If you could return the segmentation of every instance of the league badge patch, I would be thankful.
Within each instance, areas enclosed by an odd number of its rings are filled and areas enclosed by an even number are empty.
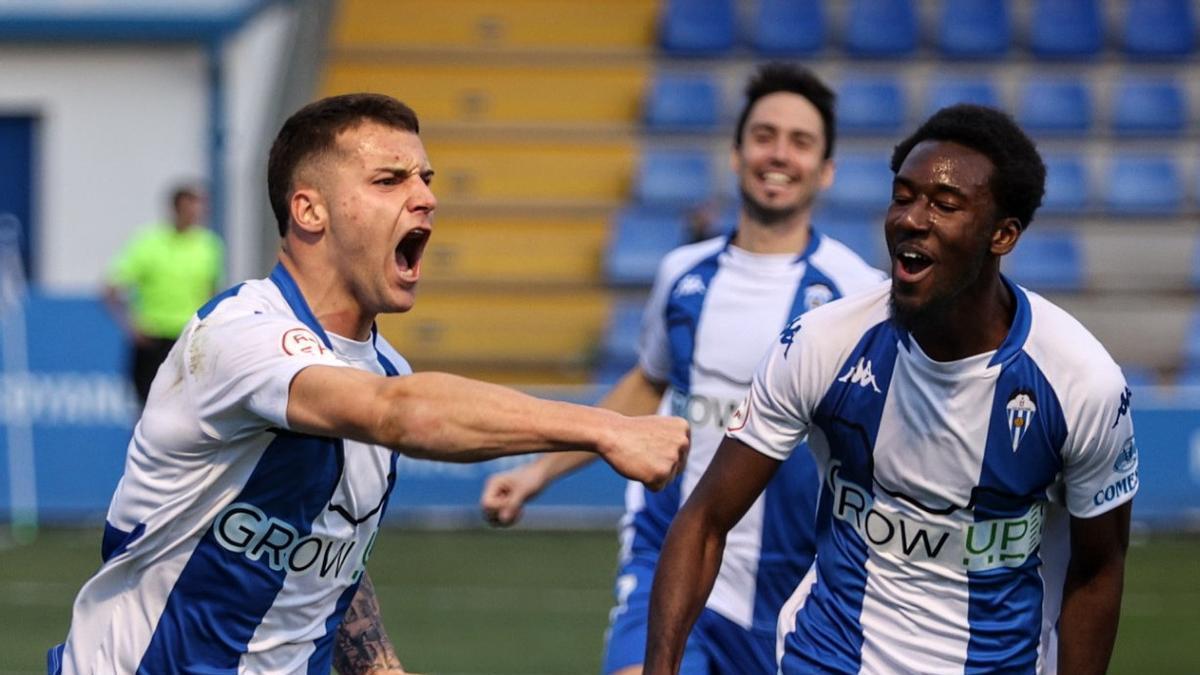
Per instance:
[[[1029,427],[1036,412],[1036,406],[1032,391],[1027,390],[1017,390],[1010,396],[1006,406],[1008,427],[1010,432],[1013,452],[1017,451],[1019,444]]]

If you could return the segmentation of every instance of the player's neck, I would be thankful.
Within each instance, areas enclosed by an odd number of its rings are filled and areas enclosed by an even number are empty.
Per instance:
[[[732,243],[736,246],[751,253],[768,254],[792,253],[797,255],[803,252],[809,244],[811,233],[808,211],[804,211],[786,220],[767,225],[750,218],[743,212],[739,219],[736,237]]]
[[[313,315],[325,331],[344,337],[360,341],[368,339],[375,317],[364,312],[345,287],[336,277],[336,272],[332,266],[316,265],[305,265],[289,254],[285,248],[280,251],[278,258],[294,280]]]
[[[951,362],[998,349],[1008,335],[1014,317],[1016,302],[1011,291],[997,274],[985,276],[978,285],[965,290],[944,310],[921,320],[909,328],[910,332],[927,356],[936,361]]]

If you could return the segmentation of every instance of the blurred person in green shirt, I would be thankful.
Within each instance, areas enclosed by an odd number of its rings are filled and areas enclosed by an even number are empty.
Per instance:
[[[132,344],[130,374],[142,405],[146,402],[152,380],[185,325],[198,308],[215,293],[223,272],[224,249],[220,238],[204,226],[205,198],[201,191],[191,186],[179,186],[171,193],[172,221],[155,223],[138,233],[124,248],[112,264],[104,290],[105,301]]]

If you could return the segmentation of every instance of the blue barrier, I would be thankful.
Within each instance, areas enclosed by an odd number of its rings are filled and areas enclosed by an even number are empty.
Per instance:
[[[27,306],[30,372],[27,377],[0,373],[0,429],[19,412],[32,420],[40,518],[50,521],[100,523],[124,464],[124,455],[136,409],[136,400],[123,375],[125,348],[119,331],[94,298],[56,298],[33,296]],[[1200,519],[1200,403],[1156,397],[1150,390],[1135,390],[1134,407],[1141,488],[1134,507],[1135,518],[1151,524],[1171,526]],[[487,475],[529,459],[509,458],[481,464],[448,464],[401,457],[398,483],[388,513],[390,521],[440,521],[449,524],[479,523],[477,500]],[[529,510],[530,521],[570,523],[613,523],[622,506],[625,482],[600,461],[549,488]],[[0,517],[7,517],[9,508],[6,440],[0,432]]]

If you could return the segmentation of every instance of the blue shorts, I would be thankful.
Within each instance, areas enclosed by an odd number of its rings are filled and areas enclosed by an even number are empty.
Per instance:
[[[775,634],[746,629],[705,607],[688,637],[679,675],[722,675],[733,673],[748,675],[776,675]],[[602,672],[607,675],[628,667],[642,664],[645,655],[651,587],[656,559],[648,556],[636,556],[620,567],[614,589],[617,604],[611,612]]]

